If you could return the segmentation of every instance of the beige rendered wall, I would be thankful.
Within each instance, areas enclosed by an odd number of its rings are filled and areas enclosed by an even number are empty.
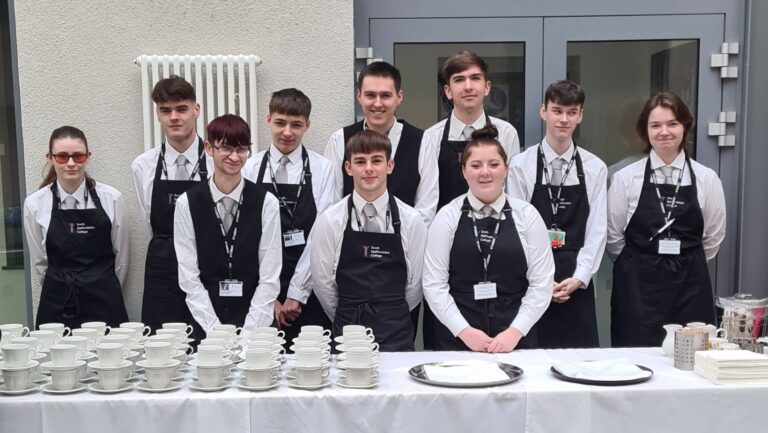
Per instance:
[[[259,90],[259,117],[266,118],[270,92],[286,87],[296,87],[304,91],[313,101],[312,126],[304,141],[309,147],[321,152],[333,130],[353,121],[353,0],[295,1],[262,0],[254,1],[210,0],[204,1],[179,0],[158,2],[150,0],[102,1],[15,0],[15,15],[27,192],[35,191],[41,178],[48,137],[53,129],[64,124],[76,125],[85,131],[93,156],[88,170],[96,179],[112,185],[122,191],[126,198],[131,229],[130,244],[130,272],[124,293],[131,320],[140,319],[146,239],[141,229],[130,172],[130,161],[143,151],[139,72],[132,59],[142,54],[257,54],[263,61],[257,72]],[[40,290],[38,277],[33,276],[33,295],[35,312]],[[270,141],[265,127],[260,127],[261,149]]]

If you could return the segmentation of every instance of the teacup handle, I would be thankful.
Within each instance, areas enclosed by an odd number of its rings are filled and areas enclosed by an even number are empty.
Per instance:
[[[192,346],[188,345],[186,345],[185,353],[186,355],[190,355],[194,352],[194,348]]]
[[[375,342],[373,344],[372,342],[371,350],[374,352],[378,352],[379,350],[379,344]]]
[[[370,377],[373,378],[378,378],[379,376],[379,372],[377,371],[372,371]]]
[[[192,325],[187,325],[185,329],[186,336],[188,337],[192,334],[193,330],[193,329]]]
[[[80,359],[81,358],[85,355],[85,351],[80,347],[76,347],[75,352],[76,359]]]
[[[722,338],[728,338],[727,334],[727,330],[723,328],[717,328],[715,332],[715,335]],[[719,334],[723,333],[722,334],[722,335]]]
[[[64,327],[64,330],[62,334],[58,339],[71,335],[71,328],[69,327]]]
[[[105,329],[105,331],[104,335],[108,335],[112,333],[111,332],[112,329],[108,324]]]
[[[326,337],[330,337],[331,335],[331,330],[329,329],[325,329],[322,333],[323,336]]]
[[[152,331],[150,327],[145,325],[143,329],[142,336],[143,337],[144,337],[148,336],[151,332]]]
[[[284,339],[285,335],[285,332],[283,330],[279,330],[276,334],[276,336],[282,339]]]
[[[331,369],[325,369],[324,371],[323,369],[322,376],[323,378],[328,377],[330,370]]]
[[[286,351],[287,350],[283,347],[281,347],[279,351],[278,350],[279,355],[285,355]]]
[[[122,359],[127,359],[130,354],[130,349],[126,347],[123,347],[122,350],[121,355],[122,353]]]
[[[36,355],[37,353],[34,347],[27,347],[28,355],[27,354],[27,359],[28,361],[33,359]]]
[[[36,345],[35,350],[38,353],[42,351],[45,347],[45,345],[42,340],[37,340],[35,344]]]
[[[27,337],[29,333],[29,329],[28,327],[24,327],[22,328],[21,337]]]
[[[94,340],[88,340],[86,346],[88,351],[92,351],[95,349],[96,343]]]
[[[243,329],[242,327],[237,327],[235,330],[235,334],[238,335],[240,335]]]
[[[368,327],[365,329],[365,333],[369,336],[372,336],[373,335],[373,331],[372,328]]]

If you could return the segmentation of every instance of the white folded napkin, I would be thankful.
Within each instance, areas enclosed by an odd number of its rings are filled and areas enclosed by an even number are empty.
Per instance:
[[[557,371],[566,376],[573,378],[585,379],[601,381],[607,381],[630,380],[649,377],[653,373],[641,369],[636,365],[628,360],[623,358],[598,361],[562,361],[556,362],[553,366]]]
[[[501,381],[509,379],[509,376],[503,371],[499,367],[496,363],[477,361],[458,361],[456,362],[446,362],[424,366],[424,370],[428,379],[435,381],[462,384],[474,384]]]

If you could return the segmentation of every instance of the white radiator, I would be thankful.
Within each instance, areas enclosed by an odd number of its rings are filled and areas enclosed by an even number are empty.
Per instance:
[[[236,114],[246,120],[250,127],[252,143],[256,144],[258,135],[256,67],[263,62],[257,55],[141,55],[133,61],[140,69],[142,88],[142,106],[144,130],[144,149],[148,150],[161,142],[162,130],[157,120],[151,94],[155,84],[160,80],[174,74],[182,77],[192,84],[196,91],[197,101],[201,107],[201,113],[196,126],[199,135],[204,136],[205,127],[213,119],[224,114]]]

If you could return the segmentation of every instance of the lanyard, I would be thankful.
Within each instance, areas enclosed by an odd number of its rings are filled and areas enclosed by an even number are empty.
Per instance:
[[[680,188],[686,164],[683,164],[683,169],[681,169],[677,180],[675,189],[671,204],[670,204],[669,208],[666,208],[665,201],[661,195],[658,187],[658,183],[655,170],[653,170],[653,182],[657,197],[658,198],[662,213],[664,216],[666,225],[669,225],[671,217],[672,211],[674,210],[679,189]]]
[[[61,211],[61,205],[62,205],[60,197],[59,197],[57,184],[58,183],[54,182],[51,189],[56,201],[58,207]],[[89,197],[89,189],[87,184],[87,180],[84,180],[86,183],[84,190],[84,198],[83,209],[87,209],[87,205]]]
[[[362,232],[363,231],[363,227],[356,208],[353,202],[352,207],[354,211],[353,214],[355,215],[358,227],[358,231]],[[384,230],[385,232],[390,225],[390,206],[388,202],[385,217],[385,225]]]
[[[168,174],[167,167],[165,159],[166,151],[166,144],[164,139],[161,145],[160,156],[162,163],[162,173],[166,178],[166,180],[170,180]],[[202,147],[199,153],[197,161],[189,178],[189,181],[193,180],[199,171],[200,162],[204,155],[205,150]],[[198,145],[199,147],[201,139],[198,137]]]
[[[302,189],[306,182],[307,167],[308,163],[308,158],[303,149],[302,154],[302,159],[303,163],[301,176],[299,182],[295,200],[292,208],[289,207],[282,196],[280,195],[272,167],[270,153],[266,151],[265,156],[266,157],[270,173],[272,185],[275,191],[275,194],[280,202],[280,205],[285,208],[288,212],[291,219],[291,228],[294,229],[294,216]]]
[[[574,151],[567,166],[566,170],[561,179],[560,185],[558,185],[556,196],[553,198],[552,187],[548,170],[549,163],[547,163],[544,154],[540,144],[539,151],[543,164],[543,169],[552,211],[553,219],[555,222],[554,227],[556,224],[559,208],[559,204],[562,188],[570,172],[577,154],[576,144],[574,142]]]
[[[217,202],[213,202],[214,211],[224,240],[229,279],[232,279],[233,271],[233,266],[232,261],[233,257],[234,245],[237,234],[237,228],[243,201],[243,191],[241,191],[237,209],[232,222],[232,236],[230,240],[228,237],[223,222],[218,210]]]
[[[489,248],[487,256],[484,256],[481,248],[480,239],[473,209],[469,205],[468,213],[472,220],[475,239],[478,251],[483,259],[483,282],[487,282],[488,268],[495,245],[501,223],[501,215],[497,220],[495,229]],[[505,201],[505,205],[502,210],[502,214],[507,209],[507,204]]]

